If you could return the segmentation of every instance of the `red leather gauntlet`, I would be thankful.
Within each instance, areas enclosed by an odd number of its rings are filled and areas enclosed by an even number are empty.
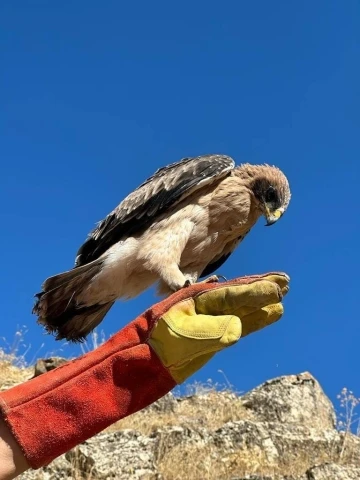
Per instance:
[[[155,305],[128,325],[97,349],[51,371],[0,394],[0,410],[7,424],[32,468],[39,468],[124,417],[144,408],[164,395],[203,365],[214,353],[235,343],[240,337],[259,329],[279,319],[283,313],[281,301],[282,297],[287,291],[288,277],[283,274],[269,274],[264,276],[248,277],[223,283],[197,284],[184,289]]]
[[[97,349],[49,372],[0,394],[0,407],[6,421],[32,468],[39,468],[122,418],[135,412],[154,402],[172,389],[176,383],[146,341],[156,319],[149,311],[132,322]]]

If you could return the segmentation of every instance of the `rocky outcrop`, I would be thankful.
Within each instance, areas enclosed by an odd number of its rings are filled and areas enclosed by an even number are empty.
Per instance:
[[[333,429],[335,426],[336,418],[333,406],[329,399],[324,393],[321,387],[314,377],[308,373],[304,373],[300,375],[291,375],[274,379],[266,382],[242,397],[244,406],[255,413],[258,420],[262,420],[268,422],[276,422],[288,424],[299,424],[304,427],[308,426],[320,430]]]
[[[351,466],[332,464],[325,464],[318,466],[314,467],[308,470],[302,480],[360,480],[360,466],[359,468]]]
[[[34,368],[34,375],[32,376],[36,377],[42,374],[52,370],[66,363],[68,360],[64,358],[60,357],[52,357],[48,358],[42,359],[37,360],[37,361]]]
[[[268,381],[241,397],[231,393],[215,393],[177,398],[170,394],[138,414],[146,419],[147,425],[155,417],[154,428],[146,433],[133,429],[122,429],[120,423],[117,431],[104,432],[87,441],[41,470],[22,475],[22,480],[39,479],[52,480],[82,478],[86,479],[159,480],[191,479],[270,480],[360,480],[360,438],[350,433],[345,433],[337,431],[334,407],[315,378],[309,372],[276,378]],[[234,414],[219,427],[214,428],[206,424],[206,412],[210,411],[212,416],[219,416],[220,407]],[[198,413],[187,420],[186,413],[191,411]],[[164,424],[159,426],[161,417]],[[232,408],[237,403],[237,410]]]

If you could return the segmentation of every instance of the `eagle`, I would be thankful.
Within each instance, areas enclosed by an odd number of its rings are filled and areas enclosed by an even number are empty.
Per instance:
[[[276,223],[287,209],[291,196],[288,180],[282,171],[276,166],[244,164],[237,166],[230,156],[219,154],[208,154],[195,157],[188,157],[159,169],[126,197],[118,206],[103,219],[89,235],[77,252],[74,268],[46,279],[33,307],[33,313],[38,316],[37,321],[58,340],[65,339],[71,342],[82,342],[90,332],[96,328],[116,301],[134,298],[154,284],[158,284],[157,292],[159,296],[168,295],[204,278],[208,281],[217,281],[217,276],[212,274],[221,267],[245,237],[261,216],[265,216],[267,227]]]

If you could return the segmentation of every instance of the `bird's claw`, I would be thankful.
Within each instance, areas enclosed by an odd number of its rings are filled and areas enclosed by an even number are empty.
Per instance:
[[[226,277],[222,275],[218,275],[217,277],[222,279],[226,282],[227,282],[227,278]]]
[[[221,275],[212,275],[210,276],[204,280],[198,283],[215,283],[219,282],[220,277],[221,278],[225,281],[227,281],[226,277],[225,277]]]
[[[216,283],[220,281],[220,279],[221,279],[226,282],[227,280],[225,276],[221,275],[212,275],[198,283]],[[188,287],[193,284],[192,283],[191,280],[187,279],[184,284],[183,287],[184,288]]]

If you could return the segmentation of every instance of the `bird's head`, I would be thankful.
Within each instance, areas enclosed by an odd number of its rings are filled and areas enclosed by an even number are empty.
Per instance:
[[[285,212],[290,202],[291,194],[288,180],[282,171],[278,168],[274,166],[264,165],[254,165],[246,164],[239,167],[242,171],[242,175],[247,181],[258,205],[258,207],[266,219],[266,226],[272,225],[278,221]]]
[[[287,179],[283,172],[279,169],[277,167],[265,165],[257,178],[254,178],[252,185],[252,190],[262,212],[267,221],[266,226],[272,225],[278,221],[285,212],[289,204],[291,197],[290,187]]]

